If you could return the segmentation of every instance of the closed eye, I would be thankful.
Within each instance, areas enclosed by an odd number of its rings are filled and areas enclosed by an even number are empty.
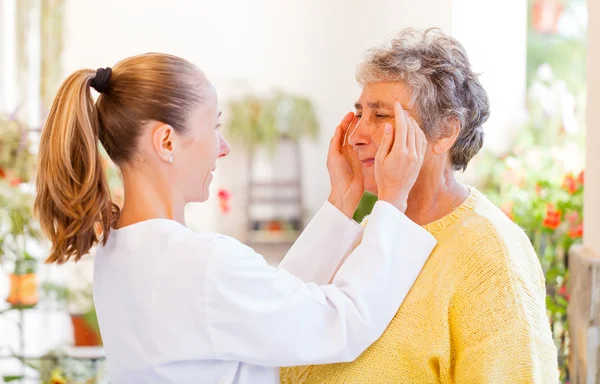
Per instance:
[[[216,125],[215,130],[219,130],[221,127],[221,123],[220,123]]]

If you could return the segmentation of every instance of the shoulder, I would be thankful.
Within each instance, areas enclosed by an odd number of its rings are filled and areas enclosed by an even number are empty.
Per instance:
[[[459,238],[465,251],[471,255],[492,256],[499,256],[503,255],[502,261],[508,261],[507,257],[513,254],[518,254],[529,255],[529,257],[535,256],[531,243],[525,232],[513,222],[497,207],[486,198],[482,193],[478,192],[477,197],[473,205],[473,209],[467,214],[463,215],[454,227],[454,231],[455,237]]]
[[[513,222],[498,208],[486,198],[483,194],[479,193],[473,211],[459,222],[457,238],[460,244],[463,269],[462,272],[465,276],[465,281],[469,281],[474,278],[495,280],[527,285],[531,289],[543,289],[544,277],[539,260],[531,243],[525,232]]]
[[[247,257],[255,253],[252,249],[234,238],[220,233],[204,231],[198,232],[190,230],[182,225],[180,228],[174,228],[164,235],[163,239],[155,239],[155,241],[164,244],[164,250],[169,253],[170,260],[179,260],[183,266],[186,260],[190,263],[197,263],[217,265],[224,263],[228,263],[235,259]]]
[[[508,257],[506,261],[515,263],[537,261],[538,260],[530,240],[525,231],[516,224],[496,206],[487,199],[484,194],[479,194],[478,198],[475,205],[472,217],[469,219],[473,222],[472,227],[480,230],[474,235],[478,243],[482,243],[489,242],[490,246],[502,247],[502,253]]]
[[[174,231],[168,235],[168,245],[172,247],[182,249],[209,251],[223,253],[228,253],[227,250],[248,250],[249,248],[236,239],[232,237],[219,233],[206,231],[196,232],[185,228],[184,230]]]
[[[170,252],[181,262],[175,262],[183,268],[188,268],[192,275],[201,278],[197,281],[202,281],[205,289],[218,286],[229,291],[234,286],[239,287],[242,281],[250,281],[265,272],[265,268],[272,269],[261,255],[257,253],[250,247],[230,236],[212,232],[190,232],[171,239]]]

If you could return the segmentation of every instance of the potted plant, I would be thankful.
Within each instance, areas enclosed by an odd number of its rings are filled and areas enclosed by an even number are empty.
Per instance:
[[[74,346],[101,346],[102,342],[95,308],[93,301],[91,284],[88,285],[81,289],[70,289],[64,285],[50,282],[46,282],[41,285],[45,298],[68,306],[73,332],[73,342]]]
[[[6,301],[14,307],[20,308],[27,307],[31,307],[37,304],[39,300],[38,291],[37,278],[36,273],[38,261],[29,254],[25,252],[22,257],[15,262],[14,272],[10,274],[10,292]]]
[[[6,301],[15,307],[29,307],[35,305],[38,301],[36,272],[39,261],[31,255],[29,250],[32,242],[41,239],[41,234],[33,216],[32,208],[33,204],[33,188],[29,182],[32,175],[35,162],[35,158],[31,151],[29,137],[30,130],[24,125],[14,119],[0,118],[0,208],[0,266],[9,274],[10,284],[10,293]],[[10,264],[14,266],[12,272],[8,273],[7,268]]]
[[[280,138],[298,140],[306,136],[315,140],[319,132],[319,126],[312,102],[308,98],[277,92],[270,96],[262,97],[255,95],[249,95],[229,102],[230,119],[227,125],[228,134],[231,139],[242,143],[253,149],[259,146],[264,146],[272,151]]]
[[[92,301],[85,311],[80,313],[72,312],[70,314],[71,321],[73,328],[73,338],[75,346],[101,346],[102,342],[95,308]]]
[[[28,252],[30,242],[40,237],[39,230],[35,224],[31,210],[31,195],[17,190],[17,187],[12,187],[0,179],[0,200],[4,209],[0,215],[0,237],[0,262],[4,261],[1,266],[6,270],[6,266],[11,263],[15,266],[9,275],[10,283],[10,293],[6,301],[15,307],[29,307],[35,305],[38,301],[36,273],[39,261]]]

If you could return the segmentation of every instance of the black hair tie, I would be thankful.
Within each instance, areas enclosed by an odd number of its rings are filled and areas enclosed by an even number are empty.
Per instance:
[[[93,88],[99,93],[105,92],[108,88],[109,83],[112,72],[112,69],[109,67],[105,68],[100,68],[96,70],[96,76],[92,79],[90,84],[92,88]]]

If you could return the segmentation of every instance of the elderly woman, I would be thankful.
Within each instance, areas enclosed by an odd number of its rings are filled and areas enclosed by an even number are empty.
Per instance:
[[[407,216],[430,232],[438,243],[394,319],[380,339],[353,362],[339,364],[285,368],[281,370],[281,383],[412,383],[529,383],[552,384],[558,382],[557,356],[545,310],[545,282],[539,261],[526,235],[483,195],[474,188],[462,185],[455,179],[454,172],[465,169],[472,158],[482,147],[484,135],[482,126],[489,116],[488,99],[460,43],[436,30],[422,32],[404,31],[386,47],[372,49],[356,74],[363,90],[356,104],[356,116],[347,141],[356,151],[362,163],[365,189],[377,194],[373,165],[382,132],[386,126],[394,124],[394,117],[405,112],[425,130],[428,142],[424,163],[408,199]]]

